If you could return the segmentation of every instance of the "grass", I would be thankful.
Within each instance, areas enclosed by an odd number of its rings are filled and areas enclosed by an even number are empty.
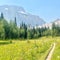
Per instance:
[[[56,38],[56,47],[51,60],[60,60],[60,38],[58,38],[60,37]]]
[[[11,41],[2,41],[1,39],[0,44],[1,45],[11,44],[13,42]]]
[[[57,38],[57,42],[56,39],[56,38],[47,37],[49,38],[46,37],[44,37],[42,38],[29,40],[22,41],[24,40],[19,41],[21,40],[13,40],[11,45],[11,43],[7,44],[2,45],[4,44],[0,45],[0,60],[45,60],[46,57],[48,53],[51,46],[56,40],[57,44],[59,40],[58,39],[60,38]],[[55,55],[53,54],[52,60],[54,59]],[[55,49],[57,50],[58,47]],[[9,42],[8,40],[7,42]],[[58,44],[56,45],[58,46]],[[1,41],[0,40],[0,42],[1,42]],[[4,42],[4,41],[3,40],[3,42]],[[5,42],[6,42],[6,41],[5,40]],[[59,47],[60,47],[60,46],[59,45]],[[59,53],[59,50],[58,51]],[[59,55],[58,54],[58,56],[59,56]]]

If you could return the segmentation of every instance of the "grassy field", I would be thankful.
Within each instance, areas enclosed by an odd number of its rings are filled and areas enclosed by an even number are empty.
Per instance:
[[[56,39],[55,37],[56,43],[56,47],[52,57],[52,60],[60,60],[60,38],[58,36]]]
[[[37,39],[25,40],[26,41],[20,40],[22,41],[18,40],[13,40],[12,43],[9,39],[9,41],[2,41],[1,39],[0,44],[0,60],[45,60],[46,57],[48,53],[50,48],[54,42],[58,43],[56,44],[57,48],[56,46],[55,51],[52,57],[52,60],[60,60],[60,52],[59,54],[60,50],[60,45],[58,44],[60,44],[59,40],[59,36],[58,38],[54,38],[48,37],[49,38],[44,37],[42,38]],[[56,41],[56,39],[57,39],[57,40]],[[6,44],[5,45],[5,43],[6,43]]]

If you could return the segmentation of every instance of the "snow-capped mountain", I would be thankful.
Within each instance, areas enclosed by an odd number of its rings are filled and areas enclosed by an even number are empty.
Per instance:
[[[60,19],[57,19],[53,22],[57,25],[60,25]]]
[[[60,26],[60,19],[57,19],[52,22],[41,25],[43,26],[38,26],[35,28],[46,28],[44,27],[52,29],[52,24],[54,23],[56,25]]]
[[[38,16],[34,15],[31,14],[26,12],[24,9],[24,8],[18,6],[14,6],[10,5],[12,6],[6,5],[2,5],[4,6],[0,6],[0,14],[2,12],[4,16],[5,19],[9,21],[12,20],[14,20],[15,16],[17,20],[17,24],[20,25],[20,23],[24,22],[25,24],[33,26],[40,25],[46,24],[45,23],[45,21]]]

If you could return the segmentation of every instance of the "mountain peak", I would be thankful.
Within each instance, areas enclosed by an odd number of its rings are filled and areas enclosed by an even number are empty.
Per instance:
[[[59,17],[58,20],[57,18],[54,22],[60,21]]]
[[[14,20],[15,16],[17,20],[17,23],[19,26],[22,21],[25,23],[25,24],[33,26],[40,25],[44,24],[46,22],[38,16],[34,15],[31,14],[26,12],[24,9],[24,8],[18,6],[10,5],[2,5],[4,6],[0,6],[0,14],[2,12],[4,15],[5,19],[9,21],[10,20]]]
[[[4,5],[0,6],[0,8],[5,9],[3,8],[8,8],[8,9],[12,8],[14,11],[14,9],[22,11],[26,12],[24,11],[26,10],[22,7],[13,5]]]

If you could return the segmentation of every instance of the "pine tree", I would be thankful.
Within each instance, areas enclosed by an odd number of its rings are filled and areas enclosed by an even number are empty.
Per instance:
[[[4,19],[3,13],[1,13],[1,18]]]
[[[15,19],[15,26],[17,26],[16,16]]]

